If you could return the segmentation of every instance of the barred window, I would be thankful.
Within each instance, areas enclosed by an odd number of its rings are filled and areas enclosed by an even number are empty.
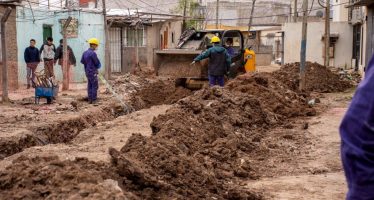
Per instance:
[[[132,47],[136,46],[136,32],[137,32],[138,46],[146,46],[146,30],[143,28],[137,30],[137,31],[133,28],[130,28],[128,27],[124,29],[124,33],[123,33],[125,37],[124,44],[124,46],[128,47]]]

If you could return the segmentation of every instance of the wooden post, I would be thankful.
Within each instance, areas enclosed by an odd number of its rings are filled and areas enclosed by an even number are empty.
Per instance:
[[[301,47],[300,58],[300,83],[299,88],[302,92],[305,88],[306,78],[305,70],[306,66],[306,55],[307,37],[307,29],[308,11],[308,0],[304,0],[303,5],[303,14],[302,33]]]
[[[105,71],[104,75],[107,80],[109,80],[111,77],[111,73],[110,56],[109,39],[109,29],[107,23],[106,6],[106,0],[102,0],[103,12],[104,20],[105,38]]]
[[[326,8],[325,25],[325,54],[324,58],[325,62],[324,63],[326,67],[329,67],[330,59],[330,1],[328,0],[326,0]]]
[[[70,68],[69,60],[69,56],[67,40],[67,29],[72,19],[73,18],[69,16],[67,20],[65,21],[62,32],[63,36],[63,64],[62,68],[63,70],[63,85],[62,90],[69,90],[70,76],[69,70]]]
[[[219,0],[217,0],[216,3],[216,29],[220,28],[219,27]]]
[[[298,1],[296,0],[294,0],[294,17],[293,15],[295,24],[297,22],[298,14],[297,8],[298,6]]]
[[[6,22],[11,14],[12,8],[8,7],[4,14],[1,18],[1,39],[2,59],[2,102],[5,103],[9,102],[8,89],[8,74],[7,55],[6,35]]]
[[[256,1],[257,0],[252,0],[252,5],[251,12],[248,25],[248,33],[247,44],[249,47],[250,35],[250,30],[252,25],[253,19],[254,9]]]
[[[138,18],[135,25],[135,71],[139,70],[141,71],[140,65],[139,62],[139,45],[138,30],[141,23],[141,21],[138,10],[137,11],[137,18]]]

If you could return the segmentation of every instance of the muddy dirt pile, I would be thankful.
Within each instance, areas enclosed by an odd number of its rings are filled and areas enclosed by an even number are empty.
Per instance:
[[[238,92],[242,94],[249,94],[255,96],[259,99],[263,108],[272,112],[276,114],[278,119],[283,119],[300,116],[312,116],[316,115],[316,111],[311,107],[307,103],[309,99],[305,96],[300,95],[289,89],[289,87],[276,79],[269,73],[256,73],[254,74],[246,74],[238,77],[227,84],[226,88],[233,92]]]
[[[192,94],[191,90],[181,87],[175,87],[174,80],[170,79],[168,80],[157,79],[153,80],[148,80],[148,83],[144,85],[141,89],[131,95],[130,104],[137,110],[151,107],[157,105],[168,104],[172,104],[177,102],[178,100],[183,98]]]
[[[84,158],[78,158],[73,161],[61,161],[55,156],[56,157],[39,157],[31,158],[21,157],[14,161],[13,164],[0,172],[0,195],[2,199],[125,199],[124,194],[118,186],[117,182],[112,179],[116,179],[117,175],[113,173],[113,169],[105,164],[91,162]]]
[[[305,88],[307,92],[321,92],[325,93],[334,92],[342,92],[352,87],[352,85],[347,81],[341,80],[339,76],[327,68],[317,63],[307,62],[306,67],[306,88]],[[284,83],[290,87],[294,91],[298,91],[299,84],[300,80],[299,73],[300,69],[299,67],[299,63],[291,63],[284,66],[279,70],[273,72],[273,76],[280,81]]]
[[[128,101],[135,110],[145,109],[157,105],[168,104],[172,104],[183,98],[192,94],[191,90],[181,87],[175,87],[175,80],[166,78],[158,77],[139,76],[135,75],[126,74],[126,75],[116,77],[115,80],[111,82],[113,89],[127,101]]]
[[[220,88],[212,88],[199,91],[193,95],[181,100],[165,114],[158,117],[151,124],[154,135],[149,138],[139,135],[133,135],[126,144],[119,152],[113,149],[110,150],[113,162],[122,178],[122,183],[126,191],[130,191],[142,198],[154,197],[164,199],[176,198],[203,199],[215,198],[220,199],[260,199],[260,197],[245,190],[239,186],[237,182],[241,178],[254,178],[258,177],[251,169],[251,164],[248,157],[257,146],[249,136],[280,123],[275,113],[265,110],[258,99],[250,94],[234,92]]]

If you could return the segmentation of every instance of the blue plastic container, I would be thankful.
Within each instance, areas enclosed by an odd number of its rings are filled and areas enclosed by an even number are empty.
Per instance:
[[[35,90],[35,103],[38,104],[39,104],[40,98],[45,98],[47,99],[47,103],[52,103],[52,98],[57,97],[59,89],[59,87],[57,86],[55,87],[36,87]]]

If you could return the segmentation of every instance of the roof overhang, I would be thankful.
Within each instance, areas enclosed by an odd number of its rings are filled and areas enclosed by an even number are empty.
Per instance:
[[[352,3],[349,5],[345,7],[347,8],[354,7],[358,7],[367,6],[374,5],[374,1],[372,0],[359,0],[359,1]]]

